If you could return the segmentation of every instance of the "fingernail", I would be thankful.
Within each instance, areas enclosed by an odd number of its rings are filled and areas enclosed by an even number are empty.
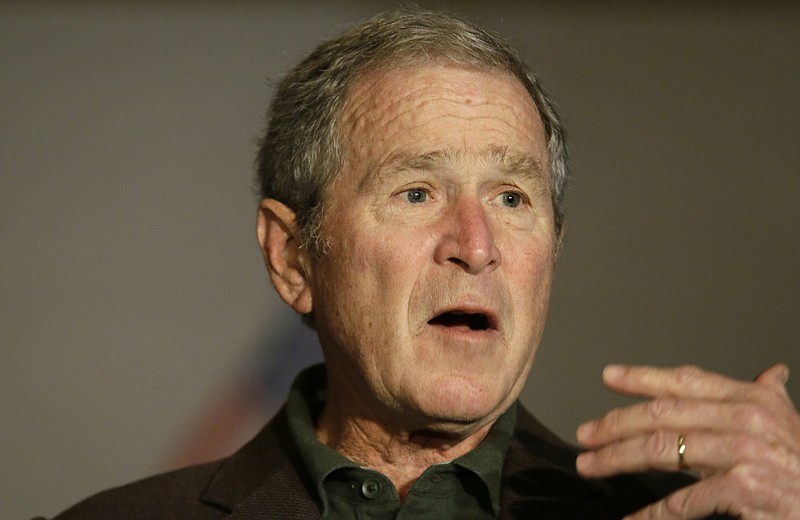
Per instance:
[[[597,425],[596,421],[591,421],[582,424],[577,428],[576,433],[576,437],[579,443],[583,444],[589,440],[593,435],[596,429]]]
[[[605,367],[603,371],[603,375],[604,379],[609,380],[614,380],[619,379],[622,375],[624,370],[622,366],[618,365],[610,364]]]
[[[579,473],[583,473],[587,471],[592,464],[594,459],[594,454],[591,452],[584,452],[579,454],[576,460],[576,468]]]
[[[790,374],[790,370],[788,366],[784,366],[781,379],[783,384],[786,385],[788,381]]]

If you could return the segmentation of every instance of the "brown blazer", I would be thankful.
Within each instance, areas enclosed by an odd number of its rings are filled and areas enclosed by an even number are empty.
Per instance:
[[[281,410],[255,438],[230,457],[217,462],[177,470],[103,492],[80,503],[58,516],[53,520],[207,520],[224,518],[230,520],[298,520],[321,519],[321,513],[313,491],[306,486],[299,473],[304,468],[288,436],[285,411]],[[574,468],[577,450],[556,437],[520,406],[517,415],[517,422],[504,466],[500,518],[506,520],[536,518],[559,519],[618,519],[690,481],[682,475],[650,474],[589,481],[578,476]]]

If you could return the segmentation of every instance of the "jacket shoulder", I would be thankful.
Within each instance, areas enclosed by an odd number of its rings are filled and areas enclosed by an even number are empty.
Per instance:
[[[227,512],[201,501],[201,494],[220,467],[221,462],[214,462],[181,469],[150,477],[96,494],[73,506],[54,518],[53,520],[162,520],[181,518],[202,520],[220,518]]]
[[[283,408],[253,439],[228,458],[219,461],[171,471],[99,493],[81,502],[60,514],[52,520],[160,520],[173,519],[208,520],[220,518],[243,506],[245,510],[255,504],[257,513],[246,518],[263,518],[264,511],[275,513],[268,518],[309,518],[314,515],[291,516],[299,512],[317,512],[317,506],[296,470],[298,463],[288,438],[286,412]]]

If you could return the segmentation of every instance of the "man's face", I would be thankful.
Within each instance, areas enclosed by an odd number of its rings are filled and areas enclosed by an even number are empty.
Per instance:
[[[327,253],[313,264],[310,282],[315,320],[328,366],[331,397],[348,412],[400,427],[453,430],[493,420],[516,399],[526,379],[543,330],[553,274],[556,241],[548,181],[548,161],[544,131],[538,112],[523,87],[515,80],[500,73],[432,65],[419,68],[404,68],[362,78],[350,90],[340,127],[345,153],[344,168],[326,194],[327,207],[321,235],[330,244]]]

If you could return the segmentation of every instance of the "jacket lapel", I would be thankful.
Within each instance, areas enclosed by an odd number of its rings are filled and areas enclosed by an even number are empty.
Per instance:
[[[305,486],[302,479],[295,468],[303,467],[289,441],[284,408],[261,430],[257,436],[223,463],[201,495],[201,500],[207,504],[230,513],[229,518],[239,520],[294,519],[301,520],[321,518],[318,505],[313,498],[315,494]]]

